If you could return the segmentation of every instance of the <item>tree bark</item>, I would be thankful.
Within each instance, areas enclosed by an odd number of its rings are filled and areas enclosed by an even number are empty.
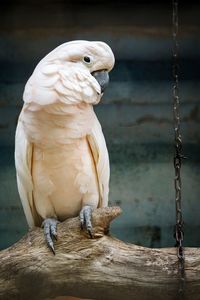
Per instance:
[[[77,297],[99,299],[111,299],[167,300],[178,299],[178,292],[180,280],[178,270],[176,248],[152,249],[125,243],[112,237],[108,233],[109,223],[122,212],[118,207],[107,208],[97,209],[93,213],[94,238],[90,239],[86,231],[80,229],[79,218],[69,219],[58,225],[58,239],[55,243],[56,256],[54,256],[46,246],[41,228],[36,228],[32,230],[18,242],[9,248],[0,252],[0,299],[7,300],[7,299],[34,300],[50,299],[59,296],[69,295]],[[193,300],[200,300],[200,248],[185,248],[185,272],[186,278],[184,299]]]

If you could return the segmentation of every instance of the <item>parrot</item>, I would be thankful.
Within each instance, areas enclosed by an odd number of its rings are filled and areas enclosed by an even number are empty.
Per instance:
[[[43,228],[45,239],[48,246],[55,255],[54,243],[57,238],[57,224],[69,218],[79,216],[81,228],[87,230],[88,234],[92,239],[92,211],[97,208],[108,206],[108,201],[110,172],[109,157],[105,139],[100,123],[92,106],[99,103],[109,82],[109,73],[114,66],[115,60],[112,50],[105,42],[95,41],[76,40],[64,43],[54,49],[39,62],[25,85],[23,96],[24,103],[18,119],[15,138],[15,162],[18,191],[29,227],[39,226]]]

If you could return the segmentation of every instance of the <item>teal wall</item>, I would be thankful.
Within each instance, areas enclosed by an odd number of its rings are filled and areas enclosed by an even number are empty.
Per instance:
[[[41,3],[37,1],[9,1],[3,2],[0,18],[1,22],[0,33],[0,180],[0,248],[4,248],[16,241],[28,230],[17,191],[14,164],[14,136],[17,119],[22,106],[22,95],[24,86],[38,61],[47,53],[61,43],[75,39],[103,40],[111,46],[116,56],[116,65],[111,74],[111,81],[102,101],[95,109],[104,130],[110,155],[111,167],[110,204],[122,206],[123,214],[112,225],[111,232],[123,240],[151,247],[173,246],[173,226],[175,221],[173,176],[173,133],[171,89],[172,85],[171,66],[171,4],[161,5],[156,1],[144,2],[133,1],[132,5],[114,1],[97,1],[95,5],[90,1],[54,1],[46,0]],[[181,77],[180,84],[181,100],[182,130],[185,154],[188,158],[184,163],[182,168],[183,190],[183,205],[185,224],[185,244],[189,246],[200,246],[199,230],[200,226],[200,206],[199,202],[200,190],[199,180],[200,176],[199,166],[200,140],[200,77],[199,73],[200,61],[200,21],[199,17],[200,6],[196,5],[182,6],[180,11]]]

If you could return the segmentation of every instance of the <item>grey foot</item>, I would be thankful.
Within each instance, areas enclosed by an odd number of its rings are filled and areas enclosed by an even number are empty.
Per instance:
[[[44,228],[44,231],[45,239],[49,248],[51,249],[55,256],[55,251],[54,247],[53,238],[57,240],[57,224],[60,222],[57,220],[52,218],[48,218],[44,220],[42,224],[42,228]]]
[[[93,238],[92,229],[92,221],[91,223],[92,215],[92,207],[88,205],[84,206],[83,207],[81,210],[79,215],[80,217],[81,228],[83,229],[85,226],[91,238]]]

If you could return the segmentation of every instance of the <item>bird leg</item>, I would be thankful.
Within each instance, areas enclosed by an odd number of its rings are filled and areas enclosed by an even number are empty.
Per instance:
[[[54,255],[55,255],[55,252],[53,238],[56,240],[57,240],[57,224],[60,222],[57,220],[52,218],[48,218],[44,220],[42,224],[42,228],[44,228],[44,231],[45,239],[49,248],[50,248]]]
[[[85,225],[85,229],[86,228],[88,232],[90,237],[93,238],[92,229],[92,220],[91,222],[92,216],[92,207],[88,205],[84,205],[86,206],[83,206],[81,210],[79,215],[80,219],[81,227],[83,229]]]

